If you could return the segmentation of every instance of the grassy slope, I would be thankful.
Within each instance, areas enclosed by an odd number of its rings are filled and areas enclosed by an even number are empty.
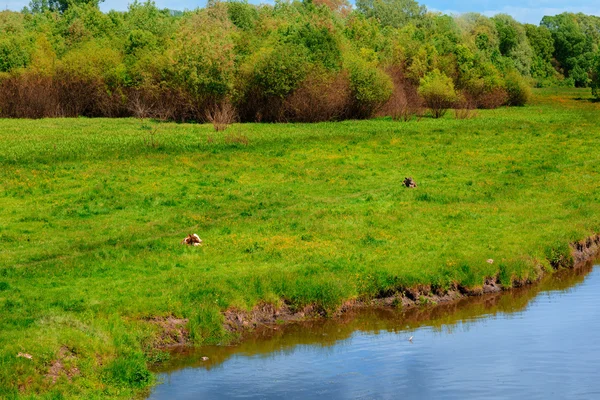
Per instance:
[[[316,302],[329,309],[350,297],[371,296],[394,287],[433,283],[444,287],[454,281],[469,286],[481,285],[485,277],[499,274],[503,282],[533,275],[535,260],[544,259],[548,247],[578,239],[600,229],[600,106],[574,97],[587,96],[588,91],[537,91],[535,104],[526,108],[483,111],[476,120],[432,119],[403,123],[381,120],[303,125],[241,125],[229,130],[247,136],[250,145],[227,143],[221,134],[212,134],[210,126],[159,124],[157,149],[143,144],[147,133],[136,120],[81,119],[28,121],[0,120],[0,391],[0,398],[20,392],[96,396],[130,396],[151,381],[146,369],[147,351],[156,329],[143,318],[172,315],[189,318],[192,335],[197,342],[221,340],[219,311],[232,306],[248,308],[262,300],[275,301],[284,298],[298,305]],[[55,385],[44,375],[63,347],[63,371],[71,371],[72,385],[63,373]],[[206,241],[202,248],[187,248],[179,244],[182,237],[195,231]],[[412,191],[400,186],[404,176],[413,176],[420,186]],[[14,357],[19,351],[34,355],[33,360]]]

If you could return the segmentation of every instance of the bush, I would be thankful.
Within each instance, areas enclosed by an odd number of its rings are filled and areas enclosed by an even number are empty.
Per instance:
[[[344,118],[347,114],[351,98],[348,75],[343,73],[328,75],[316,71],[308,76],[294,93],[286,99],[285,106],[285,110],[286,120],[291,120],[301,122],[313,122],[337,120]]]
[[[524,106],[529,100],[531,96],[531,90],[529,85],[525,79],[522,76],[515,72],[513,72],[506,75],[505,80],[505,87],[508,98],[506,104],[512,106]]]
[[[99,42],[95,41],[90,41],[83,45],[75,48],[65,55],[62,59],[57,69],[61,73],[87,81],[100,81],[105,83],[112,89],[124,82],[125,72],[125,67],[122,63],[122,55],[116,50],[105,47]]]
[[[436,69],[425,76],[420,82],[419,93],[423,98],[427,107],[430,109],[434,118],[439,118],[446,114],[448,108],[451,108],[458,99],[454,84],[450,78]]]
[[[361,118],[366,118],[370,117],[381,107],[386,103],[392,94],[393,90],[393,83],[391,78],[385,73],[378,68],[374,62],[370,62],[358,57],[352,57],[346,62],[349,74],[350,86],[353,104],[352,109],[353,116]]]
[[[503,87],[498,87],[479,94],[476,98],[476,103],[478,108],[487,109],[495,109],[507,103],[508,99],[508,95],[506,91]]]
[[[209,106],[206,110],[206,120],[212,124],[216,132],[225,131],[229,126],[235,122],[237,118],[237,113],[234,107],[229,100],[222,101],[223,102]]]
[[[430,14],[414,0],[360,0],[351,15],[348,0],[279,1],[273,6],[256,6],[245,0],[209,1],[205,8],[179,13],[157,8],[153,1],[133,2],[126,12],[101,12],[97,0],[81,0],[60,2],[69,5],[61,12],[44,12],[52,1],[33,1],[40,6],[20,13],[0,11],[0,74],[10,81],[0,86],[0,99],[2,115],[115,117],[132,115],[202,122],[207,120],[206,109],[230,99],[241,121],[315,121],[388,115],[396,119],[409,119],[415,114],[421,116],[425,106],[417,89],[422,79],[435,69],[439,71],[423,80],[434,117],[440,117],[452,101],[452,82],[476,107],[487,108],[524,104],[528,97],[527,82],[518,76],[533,73],[538,85],[556,84],[583,85],[592,82],[595,96],[600,92],[600,76],[594,52],[600,40],[580,41],[591,34],[593,20],[580,20],[579,34],[561,39],[559,26],[547,20],[550,28],[527,26],[527,30],[509,16],[486,17],[471,13],[458,18]],[[566,28],[575,26],[564,15],[554,22]],[[554,46],[556,38],[563,46],[580,39],[571,50]]]
[[[197,98],[199,102],[219,100],[227,96],[233,88],[235,61],[233,34],[236,28],[228,18],[226,9],[219,5],[208,9],[198,11],[182,21],[175,38],[172,68],[170,72],[174,78],[176,86],[185,90]]]
[[[62,115],[60,111],[59,97],[51,77],[25,72],[26,73],[16,74],[0,78],[0,117],[7,118],[33,118],[58,117]]]
[[[284,45],[282,44],[270,49],[265,49],[259,54],[254,67],[252,84],[257,86],[264,95],[283,98],[298,88],[300,84],[307,75],[307,52],[304,47],[297,45]]]
[[[408,121],[415,116],[420,117],[422,114],[423,102],[418,93],[418,87],[405,77],[403,71],[399,68],[389,68],[386,72],[392,79],[394,88],[392,94],[389,99],[378,112],[377,116],[388,116],[397,121]]]
[[[470,98],[462,94],[458,94],[458,99],[455,106],[455,118],[461,120],[473,119],[478,115],[475,102]]]
[[[308,56],[306,47],[298,45],[276,43],[275,46],[263,47],[250,57],[246,61],[240,68],[241,73],[238,82],[238,90],[239,94],[238,105],[241,120],[246,121],[285,121],[285,106],[286,98],[297,90],[308,75],[310,65],[307,60]]]
[[[302,46],[307,50],[306,55],[307,61],[313,64],[320,64],[325,68],[329,70],[339,71],[342,65],[342,54],[340,49],[340,45],[334,31],[325,26],[319,26],[312,23],[308,23],[299,26],[295,24],[287,28],[283,35],[283,43],[287,46],[291,44]]]
[[[156,48],[157,44],[157,39],[153,34],[148,31],[137,29],[130,32],[126,40],[125,47],[125,54],[135,54],[138,50],[143,49],[152,49]]]
[[[99,41],[91,41],[74,49],[65,55],[57,66],[54,81],[55,87],[58,93],[61,110],[61,114],[65,116],[84,116],[95,117],[99,116],[112,117],[123,116],[125,111],[125,103],[120,91],[126,81],[126,69],[122,61],[122,55],[117,51],[113,49],[102,47]]]

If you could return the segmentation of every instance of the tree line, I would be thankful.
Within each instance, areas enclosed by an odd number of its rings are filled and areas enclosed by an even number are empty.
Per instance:
[[[0,117],[32,117],[79,116],[102,117],[142,116],[183,121],[204,121],[219,112],[237,116],[240,121],[319,121],[387,115],[406,118],[428,107],[485,108],[526,104],[530,86],[590,87],[596,95],[600,86],[600,17],[569,13],[544,17],[539,25],[522,24],[503,13],[491,18],[475,13],[452,16],[431,12],[413,0],[357,0],[354,8],[345,0],[276,1],[274,5],[252,5],[242,0],[210,1],[205,8],[181,12],[157,8],[153,1],[131,3],[126,12],[100,12],[98,0],[34,0],[22,12],[0,11]]]

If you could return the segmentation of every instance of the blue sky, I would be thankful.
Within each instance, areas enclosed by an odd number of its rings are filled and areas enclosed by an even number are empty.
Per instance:
[[[429,9],[449,13],[459,13],[471,11],[479,12],[490,16],[499,13],[506,13],[511,15],[521,22],[538,23],[544,15],[554,15],[565,11],[578,12],[589,14],[600,15],[600,7],[597,0],[486,0],[469,1],[459,0],[424,0],[420,2],[426,5]],[[191,9],[205,5],[207,0],[156,0],[157,6],[180,10]],[[15,10],[21,10],[30,0],[0,0],[0,7]],[[107,0],[100,7],[105,10],[115,9],[120,10],[126,9],[127,1],[119,0]],[[249,0],[254,3],[260,3],[262,0]],[[265,0],[261,2],[270,2]]]

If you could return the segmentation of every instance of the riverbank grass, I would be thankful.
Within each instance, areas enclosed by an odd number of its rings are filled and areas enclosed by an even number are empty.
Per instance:
[[[398,123],[387,119],[314,124],[243,124],[215,134],[210,126],[121,119],[0,120],[0,391],[0,398],[27,396],[104,398],[142,396],[154,379],[147,366],[168,357],[155,346],[177,340],[174,332],[187,333],[196,344],[220,342],[229,339],[222,327],[221,311],[234,307],[246,310],[261,302],[288,302],[293,308],[314,304],[329,312],[350,298],[367,298],[418,285],[481,287],[486,277],[499,276],[503,284],[535,278],[539,265],[549,266],[548,257],[563,254],[566,244],[600,231],[600,105],[591,102],[587,90],[537,90],[532,106],[481,111],[475,119],[455,120],[450,113],[443,118]],[[201,247],[183,247],[180,240],[195,232],[204,240]],[[419,186],[410,190],[401,185],[405,177],[413,177]],[[171,320],[181,323],[165,334]]]

